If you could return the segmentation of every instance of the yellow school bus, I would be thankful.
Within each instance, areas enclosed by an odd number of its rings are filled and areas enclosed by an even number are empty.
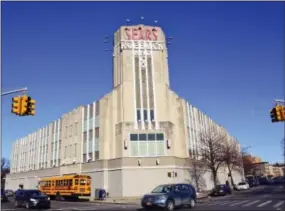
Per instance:
[[[60,200],[63,198],[68,197],[77,198],[80,196],[91,196],[91,177],[87,175],[79,175],[75,174],[77,175],[66,175],[54,177],[44,178],[39,181],[39,190],[50,197],[55,197],[56,200]]]

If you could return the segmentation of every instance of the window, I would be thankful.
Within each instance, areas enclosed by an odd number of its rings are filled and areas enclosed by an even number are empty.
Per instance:
[[[78,179],[75,179],[75,185],[78,185]]]
[[[141,120],[141,116],[140,109],[137,109],[137,121],[140,121]]]
[[[95,159],[98,160],[99,158],[99,151],[96,151],[95,154]]]
[[[74,147],[74,157],[76,157],[77,151],[77,144],[75,142]]]
[[[93,139],[93,130],[91,130],[93,129],[89,130],[89,141],[92,141]]]
[[[87,132],[84,132],[83,135],[83,140],[86,141],[87,139]]]
[[[152,108],[150,111],[150,118],[152,122],[154,119],[154,112]]]
[[[138,141],[138,134],[130,134],[130,140],[133,141]]]
[[[147,141],[147,134],[139,134],[139,141]]]
[[[148,141],[154,141],[155,139],[155,134],[148,134]]]
[[[156,135],[156,140],[160,141],[164,140],[164,134],[163,133],[159,133],[157,134]]]
[[[148,119],[148,111],[146,109],[143,111],[144,117],[144,121],[147,121]]]
[[[99,138],[99,127],[95,128],[95,137],[98,138]]]

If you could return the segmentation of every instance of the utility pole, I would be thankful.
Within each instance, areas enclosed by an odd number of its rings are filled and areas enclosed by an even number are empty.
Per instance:
[[[26,86],[25,88],[18,89],[5,92],[1,93],[1,96],[3,96],[16,93],[21,92],[27,93],[25,92],[28,90]]]

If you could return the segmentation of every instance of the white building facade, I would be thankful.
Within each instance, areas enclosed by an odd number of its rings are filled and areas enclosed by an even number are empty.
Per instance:
[[[97,101],[85,106],[81,106],[64,115],[57,120],[31,134],[14,142],[11,157],[11,174],[6,177],[6,188],[15,189],[21,184],[26,188],[36,188],[40,178],[70,174],[89,174],[92,178],[92,189],[99,188],[105,188],[109,193],[110,197],[139,196],[150,191],[156,186],[163,183],[193,182],[189,160],[192,156],[201,146],[199,139],[201,131],[209,127],[216,127],[218,131],[227,135],[229,141],[236,142],[234,138],[223,128],[206,115],[180,97],[169,88],[168,56],[164,33],[160,27],[138,25],[134,26],[123,26],[114,34],[114,53],[113,62],[114,66],[113,83],[113,90]],[[206,172],[203,177],[205,184],[202,189],[211,189],[213,185],[210,172]],[[222,184],[229,179],[227,169],[222,167],[219,173],[219,179]],[[235,180],[241,181],[244,174],[234,171]],[[175,172],[174,178],[170,172]]]

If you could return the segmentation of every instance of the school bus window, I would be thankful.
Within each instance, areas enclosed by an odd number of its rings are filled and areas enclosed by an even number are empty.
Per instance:
[[[68,181],[66,180],[64,180],[64,186],[67,186],[68,185]]]
[[[80,185],[85,185],[86,184],[86,180],[85,179],[81,179],[80,181]]]
[[[72,180],[70,180],[72,179],[68,180],[68,186],[72,186]]]
[[[63,180],[60,181],[60,186],[63,186]]]
[[[87,185],[90,185],[90,179],[87,180]]]
[[[52,186],[54,186],[54,181],[52,181]]]
[[[78,179],[75,180],[75,185],[78,185]]]

